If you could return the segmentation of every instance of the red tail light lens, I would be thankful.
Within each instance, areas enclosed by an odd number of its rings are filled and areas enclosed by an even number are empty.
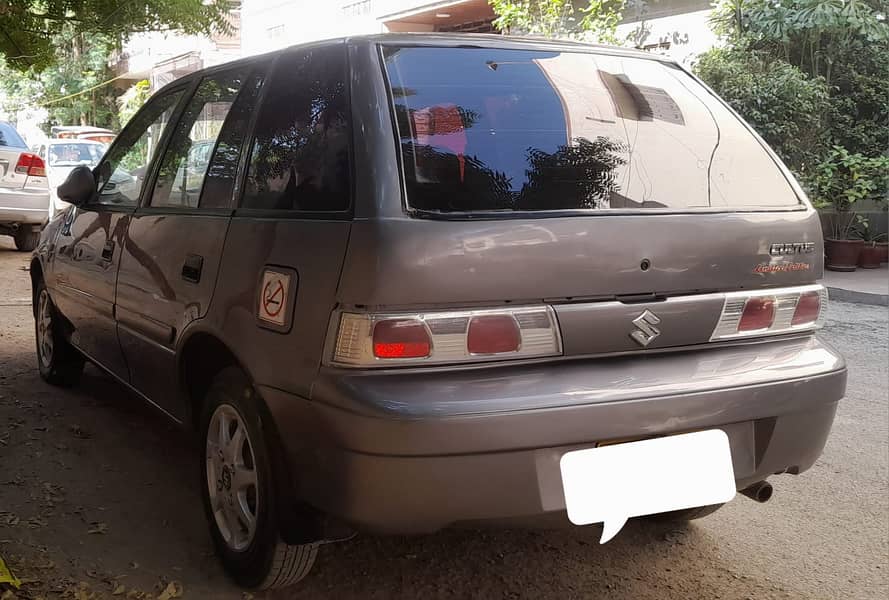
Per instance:
[[[817,292],[802,293],[798,301],[792,320],[792,326],[797,326],[815,322],[819,318],[821,310],[821,294]]]
[[[775,297],[754,297],[748,299],[745,304],[741,318],[738,324],[737,332],[753,331],[767,329],[772,326],[775,316]]]
[[[376,323],[373,330],[373,353],[376,358],[389,359],[422,358],[428,357],[431,353],[432,345],[428,330],[422,321],[413,319],[394,319],[381,321]]]
[[[519,351],[521,344],[521,333],[516,319],[510,315],[489,315],[473,317],[469,325],[467,340],[467,347],[470,354],[494,354]]]
[[[558,356],[563,352],[554,310],[546,305],[522,306],[393,314],[381,314],[348,312],[334,313],[330,333],[336,335],[328,341],[333,346],[330,361],[333,365],[363,368],[381,368],[488,362]]]
[[[21,152],[15,168],[15,173],[38,177],[46,177],[45,167],[45,163],[42,158],[32,153],[26,152]]]

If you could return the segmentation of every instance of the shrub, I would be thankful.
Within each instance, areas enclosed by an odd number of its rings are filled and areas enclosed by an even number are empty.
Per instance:
[[[829,96],[827,87],[821,78],[811,78],[796,67],[761,53],[717,47],[701,55],[695,67],[696,73],[751,124],[792,170],[802,177],[818,162],[827,142],[823,120],[829,106]]]
[[[830,236],[836,239],[848,239],[853,233],[856,222],[855,209],[858,204],[865,201],[871,201],[879,205],[886,203],[887,177],[889,177],[889,157],[882,155],[875,157],[868,157],[859,153],[851,153],[844,147],[834,145],[826,157],[815,168],[809,180],[810,193],[815,206],[820,209],[834,209],[830,221]]]

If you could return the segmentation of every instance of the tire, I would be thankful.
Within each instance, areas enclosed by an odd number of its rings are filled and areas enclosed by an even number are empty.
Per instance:
[[[649,515],[644,518],[650,521],[660,523],[682,523],[702,518],[714,513],[725,504],[711,505],[691,508],[668,512]]]
[[[40,237],[40,232],[32,230],[28,227],[20,226],[13,236],[16,248],[18,251],[27,252],[33,251],[38,245]]]
[[[226,368],[215,377],[206,396],[201,421],[201,439],[205,453],[201,462],[201,483],[203,502],[215,548],[226,571],[242,587],[259,590],[285,587],[295,584],[310,572],[317,554],[318,544],[288,545],[281,540],[278,529],[275,485],[268,449],[270,443],[257,406],[261,402],[251,384],[238,368]],[[248,524],[251,516],[253,520],[252,533]]]
[[[53,303],[44,282],[39,280],[34,293],[35,337],[37,358],[40,376],[46,381],[56,386],[69,387],[77,384],[81,376],[84,365],[84,358],[65,338],[61,331],[59,314]]]

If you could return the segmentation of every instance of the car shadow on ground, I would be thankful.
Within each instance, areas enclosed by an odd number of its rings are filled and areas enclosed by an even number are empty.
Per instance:
[[[11,397],[21,422],[7,442],[13,467],[11,477],[20,483],[3,493],[23,521],[37,515],[47,525],[16,532],[22,554],[37,553],[55,562],[63,576],[76,580],[91,571],[141,589],[157,589],[158,581],[181,580],[189,598],[242,598],[221,571],[213,554],[198,491],[200,447],[194,440],[117,383],[89,366],[79,387],[63,391],[41,382],[33,366],[33,356],[22,347],[11,357],[0,356],[12,369],[4,382],[0,380],[0,399],[0,425],[8,418]],[[600,547],[598,526],[549,530],[447,530],[434,535],[411,537],[358,536],[351,541],[322,547],[314,570],[296,589],[253,595],[257,598],[572,598],[576,597],[663,598],[678,594],[677,579],[687,582],[689,593],[698,597],[727,597],[720,577],[706,576],[695,567],[702,554],[716,556],[717,547],[708,534],[694,525],[681,528],[631,521],[613,542]],[[60,498],[48,514],[32,498],[48,484],[60,490]],[[731,581],[729,569],[716,569]],[[0,527],[0,539],[12,537]]]

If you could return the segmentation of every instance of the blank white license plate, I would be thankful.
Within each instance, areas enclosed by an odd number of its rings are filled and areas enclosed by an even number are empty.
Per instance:
[[[604,523],[601,543],[607,542],[619,532],[628,518],[645,515],[728,502],[736,493],[729,439],[723,430],[708,430],[569,452],[561,457],[560,466],[568,516],[572,523],[582,525],[600,522]]]

